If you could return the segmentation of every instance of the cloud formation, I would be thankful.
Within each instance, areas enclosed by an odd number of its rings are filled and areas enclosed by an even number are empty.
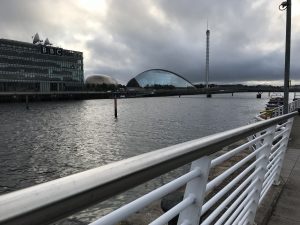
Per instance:
[[[85,77],[92,74],[107,74],[125,83],[134,76],[147,69],[156,68],[168,69],[180,74],[193,82],[203,82],[205,67],[205,33],[208,19],[211,32],[210,77],[211,82],[239,83],[246,82],[259,82],[283,80],[285,35],[285,13],[277,10],[281,0],[272,1],[262,0],[201,1],[197,0],[145,0],[141,1],[127,0],[25,0],[2,0],[0,10],[0,37],[31,42],[30,38],[36,31],[44,38],[48,37],[51,41],[59,46],[84,52]],[[295,60],[300,57],[300,3],[293,0],[291,76],[292,80],[299,80],[300,65]]]

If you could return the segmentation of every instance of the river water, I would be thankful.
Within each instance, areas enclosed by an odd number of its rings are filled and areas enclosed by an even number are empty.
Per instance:
[[[55,102],[37,102],[31,103],[28,111],[23,103],[5,104],[0,104],[0,194],[9,192],[40,183],[79,172],[160,148],[212,134],[247,124],[259,111],[263,109],[267,101],[267,94],[263,94],[262,99],[256,99],[256,93],[235,93],[233,97],[229,94],[215,95],[209,99],[202,95],[193,96],[119,99],[118,103],[118,119],[113,118],[113,99]],[[132,192],[128,192],[102,204],[89,211],[82,213],[77,217],[79,221],[88,221],[118,205],[122,204],[127,201],[125,197],[132,196]],[[146,184],[146,189],[152,189],[155,182]]]

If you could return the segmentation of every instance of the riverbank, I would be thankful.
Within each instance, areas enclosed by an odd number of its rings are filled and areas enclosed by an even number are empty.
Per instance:
[[[112,93],[108,92],[0,92],[0,102],[25,102],[27,101],[31,102],[44,101],[54,101],[73,100],[96,99],[106,99],[111,98],[113,97]]]
[[[249,92],[240,90],[239,91],[229,90],[221,90],[217,88],[211,88],[208,90],[201,88],[199,89],[181,89],[163,90],[137,89],[139,90],[134,89],[114,92],[112,91],[101,91],[103,92],[95,91],[80,91],[58,92],[0,92],[0,102],[23,102],[30,101],[28,102],[45,101],[52,101],[75,100],[102,99],[110,99],[115,97],[120,98],[128,98],[151,97],[178,96],[191,95],[201,95],[208,94],[212,95],[223,94],[228,94],[234,95],[234,93],[243,92]],[[254,99],[256,95],[253,95]]]

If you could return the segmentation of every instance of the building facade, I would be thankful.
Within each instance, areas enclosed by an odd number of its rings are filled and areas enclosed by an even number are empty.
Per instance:
[[[193,84],[180,75],[170,71],[162,69],[152,69],[143,72],[139,74],[132,79],[127,83],[127,87],[140,87],[142,88],[149,87],[162,86],[160,87],[167,86],[172,86],[175,88],[195,88]]]
[[[110,76],[106,75],[98,74],[100,75],[92,75],[86,78],[85,83],[85,84],[90,85],[104,85],[102,84],[109,85],[113,85],[117,86],[118,84],[117,80]]]
[[[83,52],[68,50],[52,46],[48,40],[43,43],[42,41],[35,42],[34,44],[6,39],[0,39],[0,91],[17,92],[26,92],[30,91],[35,92],[73,91],[81,90],[84,83],[83,66]]]

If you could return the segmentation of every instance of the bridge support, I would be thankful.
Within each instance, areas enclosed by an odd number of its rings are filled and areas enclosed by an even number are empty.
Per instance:
[[[258,92],[256,96],[257,99],[261,99],[262,92]]]
[[[29,98],[27,94],[25,100],[26,98],[25,102],[26,100],[26,107],[27,111],[29,108]]]
[[[114,101],[114,115],[116,119],[118,117],[117,106],[117,98],[115,94]]]

